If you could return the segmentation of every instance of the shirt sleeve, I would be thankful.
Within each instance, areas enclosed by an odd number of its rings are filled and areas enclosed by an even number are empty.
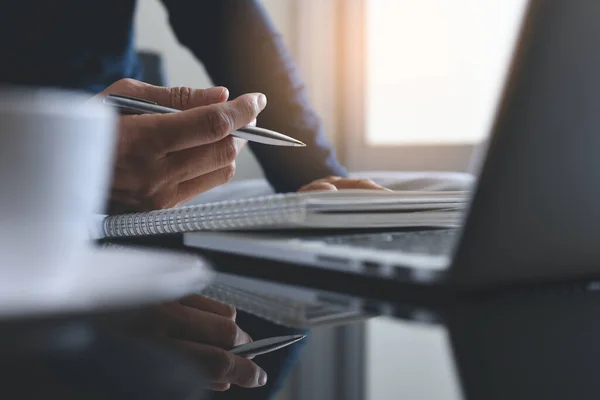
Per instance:
[[[297,68],[280,35],[273,26],[259,0],[162,0],[168,10],[171,25],[180,43],[189,48],[203,64],[214,84],[227,87],[232,98],[248,92],[262,92],[268,97],[268,104],[257,120],[258,126],[277,131],[293,137],[307,144],[305,148],[277,147],[249,143],[271,185],[279,192],[291,192],[314,180],[332,175],[345,176],[348,172],[337,162],[334,150],[325,137],[322,124],[311,105]]]

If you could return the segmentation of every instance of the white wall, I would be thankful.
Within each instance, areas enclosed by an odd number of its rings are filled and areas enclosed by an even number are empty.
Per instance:
[[[202,66],[187,49],[181,46],[178,42],[168,23],[168,18],[165,8],[159,0],[139,0],[135,22],[137,34],[137,46],[141,49],[153,50],[163,55],[167,74],[168,84],[172,86],[188,86],[198,88],[203,88],[211,86],[210,80]],[[274,20],[275,24],[285,38],[290,38],[294,28],[293,21],[293,0],[263,0],[265,6]],[[238,157],[236,179],[242,179],[260,177],[262,173],[258,164],[248,149],[244,149]],[[199,17],[200,24],[203,17]]]

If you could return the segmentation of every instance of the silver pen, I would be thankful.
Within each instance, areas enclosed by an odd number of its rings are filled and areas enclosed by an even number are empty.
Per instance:
[[[249,358],[268,353],[280,349],[304,339],[307,335],[290,335],[288,336],[281,336],[264,339],[238,346],[237,346],[230,350],[233,353],[241,357]]]
[[[103,103],[115,108],[122,114],[164,114],[180,112],[181,110],[161,106],[154,102],[132,97],[114,94],[110,94],[104,98]],[[230,135],[250,141],[270,145],[296,147],[306,147],[304,143],[296,139],[271,130],[252,126],[244,126]]]

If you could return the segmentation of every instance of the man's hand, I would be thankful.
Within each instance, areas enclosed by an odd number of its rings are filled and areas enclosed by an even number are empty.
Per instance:
[[[380,190],[389,190],[377,184],[369,179],[357,179],[343,178],[335,176],[316,180],[300,188],[297,192],[310,191],[317,191],[321,190],[330,191],[336,191],[339,189],[357,189]]]
[[[228,390],[232,384],[243,387],[250,388],[266,385],[267,374],[251,360],[237,356],[226,350],[253,341],[248,335],[235,324],[236,309],[198,295],[191,295],[176,302],[169,303],[152,308],[144,313],[136,328],[142,331],[143,335],[163,339],[170,345],[182,350],[185,354],[197,360],[206,371],[210,389],[220,391]]]
[[[235,173],[235,159],[245,141],[233,137],[229,134],[244,126],[255,122],[256,116],[266,107],[266,97],[259,93],[245,94],[229,102],[227,88],[217,87],[204,90],[181,87],[169,88],[154,86],[130,79],[123,79],[110,86],[98,96],[120,94],[153,101],[163,106],[184,110],[175,114],[129,115],[120,117],[119,138],[116,159],[116,165],[111,194],[111,212],[143,211],[174,207],[204,192],[229,181]]]

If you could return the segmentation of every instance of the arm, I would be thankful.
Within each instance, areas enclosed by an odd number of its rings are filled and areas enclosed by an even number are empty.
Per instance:
[[[284,133],[305,142],[308,146],[304,149],[284,148],[250,144],[272,186],[279,192],[294,191],[314,180],[332,175],[345,176],[347,171],[337,162],[333,149],[324,136],[321,123],[311,105],[295,64],[258,0],[163,0],[169,11],[171,24],[180,42],[191,50],[202,62],[215,84],[227,87],[233,97],[246,93],[259,91],[267,95],[269,104],[258,119],[258,125]]]

